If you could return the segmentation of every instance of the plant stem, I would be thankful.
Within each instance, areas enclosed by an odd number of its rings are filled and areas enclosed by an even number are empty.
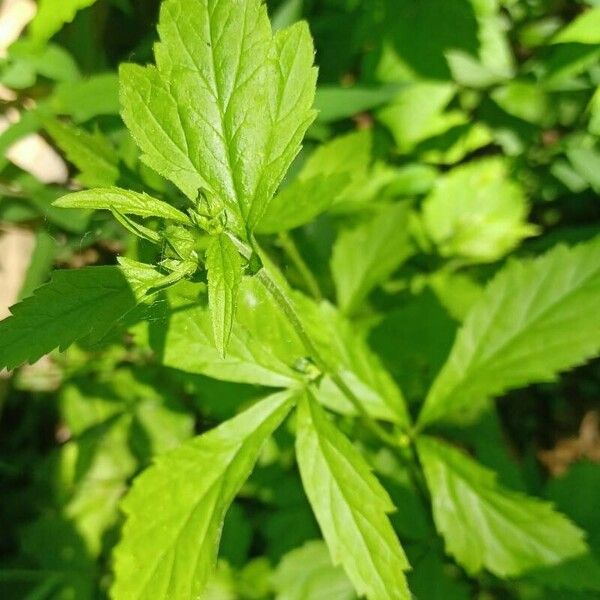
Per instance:
[[[258,279],[271,295],[279,307],[286,316],[309,354],[319,369],[330,377],[333,382],[353,406],[368,429],[383,442],[394,447],[398,446],[398,440],[372,418],[367,412],[358,397],[337,372],[324,359],[306,331],[297,312],[285,294],[271,277],[266,269],[262,268],[257,274]]]
[[[309,355],[322,373],[327,374],[342,393],[352,405],[367,428],[378,438],[386,444],[397,448],[400,444],[400,440],[390,433],[372,418],[365,409],[360,400],[339,374],[336,369],[331,367],[316,347],[305,328],[295,308],[285,292],[271,276],[266,268],[262,266],[255,275],[261,283],[273,298],[292,326]],[[230,232],[226,232],[242,256],[249,261],[255,250]]]
[[[278,237],[279,244],[298,271],[303,280],[306,287],[310,294],[318,301],[322,300],[322,295],[317,281],[309,267],[307,265],[299,251],[291,235],[287,232],[281,232]]]

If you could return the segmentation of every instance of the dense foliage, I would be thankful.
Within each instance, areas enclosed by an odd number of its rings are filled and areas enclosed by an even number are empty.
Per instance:
[[[29,248],[10,315],[0,321],[0,369],[0,427],[1,523],[0,598],[33,600],[240,600],[581,599],[600,598],[600,365],[600,4],[595,0],[281,0],[96,0],[18,0],[2,4],[0,24],[32,21],[1,58],[0,223],[7,233],[24,236]]]

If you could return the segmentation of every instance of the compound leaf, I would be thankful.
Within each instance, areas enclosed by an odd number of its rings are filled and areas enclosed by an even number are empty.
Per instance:
[[[299,149],[305,132],[316,115],[312,108],[316,83],[313,45],[306,24],[300,23],[272,35],[266,7],[260,0],[243,0],[237,3],[226,0],[167,0],[163,3],[159,24],[160,41],[155,47],[156,67],[125,66],[121,68],[121,97],[124,119],[143,152],[146,163],[178,186],[191,199],[195,201],[199,188],[208,188],[225,202],[231,228],[244,235],[257,224]]]
[[[231,333],[237,304],[237,299],[242,276],[242,260],[235,246],[228,236],[222,233],[213,237],[210,241],[206,254],[206,266],[208,274],[208,291],[214,340],[218,351],[224,358]]]
[[[516,576],[536,568],[555,564],[585,553],[587,548],[583,538],[583,532],[546,502],[504,489],[496,481],[495,474],[448,444],[423,435],[417,443],[428,486],[432,496],[434,519],[438,530],[444,537],[447,551],[472,575],[485,568],[500,577]]]
[[[408,569],[408,562],[386,514],[394,510],[391,500],[361,455],[345,436],[335,427],[319,404],[306,394],[300,402],[298,410],[296,453],[304,487],[330,551],[334,564],[343,566],[358,593],[372,600],[407,600],[411,597],[407,587],[404,571]]]
[[[592,241],[570,248],[558,246],[540,258],[512,262],[495,277],[470,311],[458,333],[449,357],[430,390],[419,420],[422,425],[444,418],[464,417],[466,412],[476,412],[485,405],[486,399],[500,394],[507,390],[535,382],[553,381],[559,372],[575,366],[596,355],[600,347],[600,322],[598,308],[600,301],[600,237]]]
[[[138,477],[122,505],[127,518],[121,540],[115,551],[115,581],[112,593],[113,600],[186,600],[199,597],[215,567],[219,542],[226,511],[253,468],[265,441],[284,419],[293,404],[293,397],[288,391],[270,396],[249,409],[205,434],[158,458],[155,463]]]

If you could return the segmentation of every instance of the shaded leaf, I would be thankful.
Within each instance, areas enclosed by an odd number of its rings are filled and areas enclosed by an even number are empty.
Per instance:
[[[553,565],[585,553],[587,549],[582,532],[548,503],[503,488],[497,484],[494,473],[481,466],[462,452],[445,443],[423,436],[416,443],[432,499],[434,519],[438,530],[444,537],[447,551],[472,575],[485,568],[500,577],[516,576],[542,566]]]

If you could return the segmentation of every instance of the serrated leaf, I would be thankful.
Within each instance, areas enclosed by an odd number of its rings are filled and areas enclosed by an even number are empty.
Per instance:
[[[62,197],[55,201],[52,205],[63,208],[81,208],[101,210],[116,210],[123,214],[131,214],[143,217],[157,217],[183,224],[191,224],[190,220],[187,215],[165,202],[158,200],[147,194],[113,187],[111,188],[96,188],[73,193]]]
[[[331,264],[333,277],[336,287],[338,304],[345,313],[351,313],[356,310],[375,287],[386,280],[414,251],[409,232],[410,204],[403,202],[379,210],[373,218],[352,229],[343,231],[335,242]]]
[[[201,286],[185,282],[168,292],[168,312],[162,316],[163,321],[156,321],[152,324],[164,331],[164,343],[156,349],[164,365],[194,373],[201,374],[221,380],[275,387],[289,387],[297,384],[302,378],[277,352],[277,347],[272,346],[267,331],[274,335],[280,326],[281,319],[271,313],[269,327],[262,338],[255,336],[238,322],[245,305],[252,307],[259,298],[247,289],[253,285],[249,278],[242,281],[239,299],[238,316],[234,324],[226,358],[221,356],[215,346],[206,290]]]
[[[338,200],[362,178],[366,177],[371,158],[372,134],[367,131],[359,131],[337,137],[318,147],[305,162],[297,178],[276,195],[268,205],[256,229],[258,233],[277,233],[308,223]]]
[[[303,317],[305,326],[320,353],[356,395],[366,410],[372,417],[392,422],[404,426],[408,426],[410,418],[402,392],[376,356],[371,350],[363,337],[356,331],[356,327],[329,303],[323,302],[318,305],[304,297],[297,295],[296,300],[297,309]],[[356,410],[332,380],[330,375],[326,374],[319,382],[318,400],[325,406],[342,414],[356,415]]]
[[[0,368],[14,368],[26,362],[32,363],[56,348],[63,350],[76,341],[86,338],[91,343],[99,341],[117,321],[136,306],[137,300],[126,278],[118,267],[105,266],[54,272],[51,282],[38,289],[33,295],[11,308],[12,315],[0,322]]]
[[[226,358],[221,356],[214,345],[211,320],[207,305],[206,291],[201,286],[182,282],[168,292],[168,304],[162,304],[165,312],[161,319],[153,318],[151,323],[163,332],[159,336],[162,341],[155,349],[165,365],[227,381],[277,387],[297,386],[299,382],[306,381],[306,375],[296,367],[306,359],[306,349],[289,322],[260,283],[254,278],[243,278],[241,285],[237,312]],[[352,326],[328,303],[320,305],[298,294],[294,299],[305,326],[319,351],[338,372],[347,385],[355,392],[369,414],[375,418],[406,425],[409,419],[401,392],[362,338],[358,336]],[[319,399],[329,407],[343,414],[353,415],[357,412],[328,376],[324,376],[319,383]]]
[[[67,159],[78,168],[80,172],[77,178],[80,183],[86,187],[109,186],[114,185],[119,177],[118,160],[115,155],[115,151],[109,141],[98,133],[92,134],[82,129],[57,120],[47,120],[44,127],[56,144],[65,154]]]
[[[242,277],[242,260],[238,251],[228,236],[223,233],[211,238],[206,254],[206,265],[208,281],[209,308],[210,308],[214,341],[217,348],[222,357],[225,357],[232,329],[237,306],[239,289]]]
[[[485,568],[500,577],[518,576],[530,570],[544,566],[553,565],[585,553],[587,549],[583,532],[546,502],[507,490],[498,485],[494,473],[481,466],[460,451],[443,442],[424,436],[417,440],[418,451],[432,498],[434,519],[438,530],[444,537],[447,551],[472,575]]]
[[[391,500],[359,452],[328,418],[323,409],[308,394],[301,399],[298,410],[296,454],[304,487],[329,549],[334,564],[343,566],[359,595],[365,595],[369,600],[410,599],[404,573],[409,567],[407,560],[386,514],[394,510]]]
[[[600,44],[600,7],[596,7],[584,12],[562,30],[553,38],[552,43],[559,44],[567,43],[590,44]]]
[[[332,175],[319,175],[306,180],[298,179],[281,191],[270,203],[256,230],[259,234],[271,234],[290,230],[310,222],[321,213],[327,210],[344,191],[350,179],[349,175],[342,173]]]
[[[437,246],[440,254],[446,257],[457,257],[476,262],[489,262],[497,260],[514,248],[525,238],[534,234],[539,230],[526,221],[529,207],[523,191],[519,185],[508,177],[506,165],[502,159],[492,158],[468,163],[453,170],[438,180],[437,185],[425,201],[423,207],[423,223],[428,234]]]
[[[70,23],[74,18],[77,12],[94,4],[97,0],[40,0],[37,14],[29,28],[30,34],[36,42],[45,42],[61,29],[66,23]]]
[[[553,381],[560,372],[582,363],[597,354],[600,348],[600,324],[598,308],[600,301],[600,237],[571,248],[558,246],[543,256],[532,260],[513,261],[496,276],[470,311],[458,333],[449,357],[430,390],[419,419],[421,426],[442,419],[465,419],[465,413],[476,413],[484,407],[487,400],[508,390],[535,382]]]
[[[191,199],[195,201],[199,188],[209,188],[226,204],[230,227],[243,235],[255,227],[298,151],[304,134],[315,115],[312,107],[317,72],[313,67],[313,46],[306,24],[300,23],[272,35],[265,5],[258,0],[245,0],[233,3],[227,0],[167,0],[163,3],[158,27],[161,41],[155,46],[156,68],[127,65],[121,68],[121,97],[124,119],[142,151],[147,164],[177,185]]]
[[[121,540],[115,551],[115,581],[112,591],[113,600],[186,600],[199,597],[215,567],[220,536],[226,511],[252,470],[265,441],[284,419],[293,404],[293,397],[287,392],[270,396],[239,415],[201,436],[158,458],[154,464],[137,478],[122,507],[127,516]]]

